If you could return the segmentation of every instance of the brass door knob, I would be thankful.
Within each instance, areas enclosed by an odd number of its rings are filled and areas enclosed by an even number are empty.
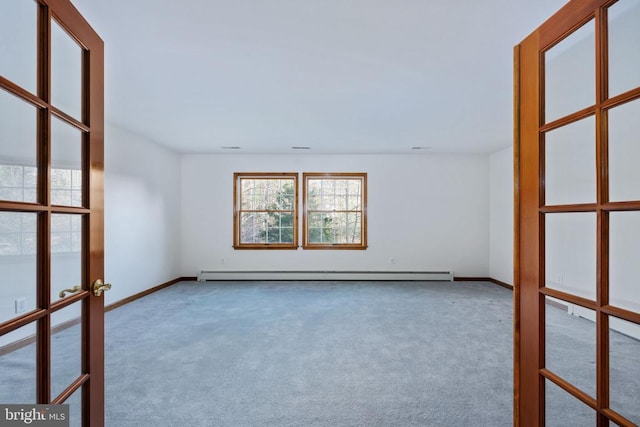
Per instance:
[[[67,292],[68,293],[72,294],[73,293],[79,292],[81,290],[81,286],[79,285],[77,285],[72,288],[66,289],[65,289],[59,292],[59,297],[62,298],[66,297]]]
[[[108,290],[111,289],[112,284],[106,283],[106,284],[100,279],[98,279],[93,283],[92,288],[94,295],[98,297],[102,295],[103,292]]]

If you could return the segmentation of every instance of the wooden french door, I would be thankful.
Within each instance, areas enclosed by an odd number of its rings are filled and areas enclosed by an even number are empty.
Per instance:
[[[69,404],[71,425],[104,426],[104,298],[101,293],[110,286],[100,285],[104,273],[103,246],[103,42],[68,0],[2,0],[0,7],[0,302],[0,404]]]
[[[557,425],[639,425],[640,418],[640,0],[572,0],[515,48],[516,269],[515,274],[515,424],[523,426]]]

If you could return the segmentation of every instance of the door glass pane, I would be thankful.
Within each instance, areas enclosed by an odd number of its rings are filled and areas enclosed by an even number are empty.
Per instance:
[[[51,21],[51,94],[52,104],[69,115],[77,119],[81,120],[82,94],[82,49],[58,24],[55,20]]]
[[[546,214],[545,219],[545,286],[554,289],[593,300],[596,300],[596,213],[564,213]]]
[[[53,117],[51,123],[51,150],[52,154],[51,171],[51,203],[55,205],[74,206],[82,206],[82,132],[76,128],[57,118]]]
[[[0,212],[0,323],[22,315],[36,308],[37,270],[36,245],[37,239],[37,214],[33,213],[5,212]]]
[[[37,143],[36,131],[37,121],[37,109],[16,97],[3,90],[0,90],[0,199],[9,201],[30,202],[37,202],[37,172],[36,161],[37,155],[36,151]]]
[[[609,133],[609,188],[611,201],[621,201],[640,200],[640,167],[640,145],[639,141],[640,129],[640,99],[612,109],[608,112],[609,121],[608,125]],[[640,71],[636,71],[640,76]]]
[[[640,66],[640,29],[640,0],[620,0],[608,9],[609,71],[609,95],[613,96],[640,86],[640,74],[638,70]]]
[[[545,74],[545,117],[547,123],[595,104],[595,25],[593,19],[544,54]]]
[[[596,414],[594,410],[553,383],[549,380],[545,380],[545,393],[546,397],[545,414],[545,427],[574,427],[595,426],[596,420]]]
[[[69,427],[81,427],[82,425],[82,387],[75,391],[64,403],[69,405]]]
[[[36,330],[35,323],[31,323],[10,333],[0,336],[0,402],[4,404],[19,403],[36,403],[36,351],[35,336]]]
[[[595,117],[590,117],[546,133],[545,138],[545,205],[592,203],[596,201]]]
[[[52,314],[51,321],[51,382],[52,398],[56,397],[81,375],[82,371],[82,341],[81,310],[82,302],[77,302],[69,306]]]
[[[636,424],[640,425],[640,405],[638,400],[640,396],[640,325],[610,316],[610,407]]]
[[[78,215],[62,214],[53,214],[51,217],[51,300],[54,301],[63,298],[60,294],[61,291],[82,285],[82,253],[81,253],[83,237],[82,232],[82,216]],[[66,293],[68,295],[74,293],[71,291]]]
[[[545,308],[545,367],[588,394],[595,398],[596,394],[596,338],[595,315],[594,311],[567,303],[567,309],[560,308],[557,302],[553,303],[547,298]]]
[[[0,75],[8,79],[32,93],[36,94],[37,56],[37,6],[34,1],[16,0],[2,0],[2,13],[0,13]]]
[[[610,227],[609,272],[610,276],[609,291],[609,304],[640,313],[640,212],[636,211],[629,212],[610,212]]]

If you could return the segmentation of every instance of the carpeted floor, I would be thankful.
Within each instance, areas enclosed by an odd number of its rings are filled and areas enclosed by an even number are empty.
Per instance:
[[[480,282],[218,282],[183,282],[106,313],[106,425],[115,427],[150,426],[512,426],[512,293],[493,284]],[[554,369],[567,377],[583,375],[584,387],[591,387],[593,323],[548,307],[548,347],[553,348]],[[615,360],[621,360],[611,378],[620,378],[616,396],[629,417],[640,416],[637,412],[640,384],[630,372],[638,372],[640,342],[614,333]],[[547,426],[595,425],[594,412],[554,386],[548,386]],[[19,372],[34,350],[26,347],[0,358],[3,367],[11,367],[12,376],[1,375],[0,400],[24,391],[24,376]],[[64,349],[79,339],[78,327],[54,335],[58,348]],[[73,375],[60,366],[55,377]]]
[[[237,283],[183,283],[107,314],[107,422],[114,426],[168,425],[237,426],[345,426],[512,425],[511,292],[490,284],[331,282],[277,282]]]

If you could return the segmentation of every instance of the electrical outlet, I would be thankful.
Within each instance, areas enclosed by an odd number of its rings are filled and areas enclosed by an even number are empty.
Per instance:
[[[19,314],[23,313],[27,311],[27,302],[26,298],[19,298],[15,299],[15,314]]]

